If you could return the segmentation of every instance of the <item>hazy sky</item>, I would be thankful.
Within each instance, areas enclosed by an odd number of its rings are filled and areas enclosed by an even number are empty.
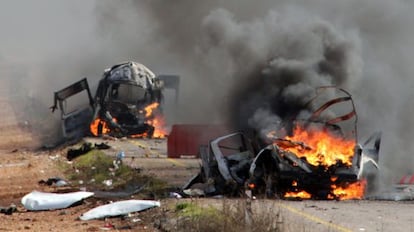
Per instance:
[[[62,0],[43,0],[35,1],[13,0],[0,1],[0,19],[1,37],[0,54],[5,58],[15,60],[34,60],[45,57],[48,54],[64,53],[67,48],[75,49],[78,44],[78,52],[82,52],[82,47],[90,44],[93,38],[91,36],[95,34],[94,19],[94,1],[89,0],[85,1],[79,0],[68,1]]]

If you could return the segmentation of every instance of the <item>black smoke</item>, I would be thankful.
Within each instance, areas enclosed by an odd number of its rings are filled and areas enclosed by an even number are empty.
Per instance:
[[[12,97],[25,105],[24,118],[31,119],[36,115],[42,120],[52,102],[52,92],[87,76],[91,81],[92,86],[97,83],[104,69],[116,63],[131,60],[143,63],[158,74],[178,74],[182,76],[180,98],[176,122],[193,123],[213,123],[230,122],[239,127],[255,125],[260,128],[275,127],[301,109],[303,103],[317,85],[337,85],[352,92],[357,108],[361,139],[376,130],[384,131],[380,162],[389,180],[413,171],[414,133],[412,94],[414,69],[412,61],[414,34],[412,29],[414,4],[406,0],[387,1],[383,0],[332,0],[265,0],[261,1],[233,0],[192,1],[188,0],[163,1],[159,0],[115,1],[106,0],[65,2],[48,0],[42,0],[35,3],[26,3],[25,7],[14,1],[3,1],[0,6],[3,38],[0,53],[2,80],[17,97]],[[46,130],[39,130],[37,134],[47,134]]]
[[[215,1],[199,2],[184,0],[171,2],[142,0],[117,3],[103,1],[98,3],[98,17],[104,30],[119,41],[126,42],[115,46],[120,50],[139,58],[157,70],[172,71],[183,76],[181,88],[178,120],[184,122],[231,122],[238,126],[255,125],[265,128],[270,125],[277,127],[284,120],[297,112],[313,88],[320,85],[337,85],[351,91],[356,102],[361,141],[372,132],[379,130],[384,131],[381,159],[383,170],[390,178],[412,170],[413,160],[410,155],[414,150],[410,139],[413,135],[411,108],[413,66],[409,63],[411,59],[413,35],[411,27],[414,19],[411,13],[414,8],[413,4],[405,0],[393,1],[356,0],[348,1],[301,0],[291,1]],[[109,12],[113,7],[117,10]],[[120,26],[128,29],[120,30]]]

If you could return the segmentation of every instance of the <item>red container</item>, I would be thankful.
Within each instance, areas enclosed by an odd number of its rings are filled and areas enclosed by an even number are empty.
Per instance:
[[[198,157],[199,149],[200,145],[208,145],[209,141],[218,137],[231,133],[229,129],[225,126],[221,125],[197,124],[177,124],[172,126],[172,130],[168,136],[167,147],[167,156],[170,158],[179,158],[183,156],[189,156]]]

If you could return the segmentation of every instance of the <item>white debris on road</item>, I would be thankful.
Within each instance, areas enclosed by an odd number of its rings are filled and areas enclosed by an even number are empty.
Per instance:
[[[32,191],[32,192],[26,195],[22,198],[21,202],[26,209],[34,211],[43,210],[50,210],[66,208],[86,198],[93,196],[95,194],[92,192],[82,192],[84,191],[77,192],[57,194],[58,193],[48,193],[36,191]]]
[[[137,212],[147,209],[160,206],[160,201],[144,200],[126,200],[124,201],[120,201],[100,206],[96,207],[81,215],[80,218],[82,220],[87,220],[103,218],[116,216],[127,215],[128,213]]]

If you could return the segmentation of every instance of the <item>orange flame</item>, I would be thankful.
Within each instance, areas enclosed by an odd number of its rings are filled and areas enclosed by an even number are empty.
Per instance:
[[[154,130],[153,137],[158,138],[164,138],[167,134],[167,132],[163,115],[157,112],[156,110],[159,106],[159,104],[160,103],[156,102],[149,105],[144,108],[145,112],[145,117],[146,121],[145,122],[155,128]],[[91,133],[95,136],[99,136],[99,132],[98,129],[101,125],[102,128],[102,134],[106,134],[110,132],[112,132],[111,131],[106,121],[99,118],[96,118],[90,125],[90,129]],[[130,135],[130,137],[135,138],[143,138],[148,136],[147,132],[141,133],[143,134]],[[113,117],[114,123],[118,121],[114,118]]]
[[[354,183],[351,184],[344,188],[340,187],[336,187],[335,185],[332,185],[333,191],[334,196],[335,196],[341,200],[360,199],[364,196],[365,187],[367,182],[365,181],[367,180],[361,180],[361,181]]]
[[[110,132],[110,129],[105,121],[99,118],[96,118],[90,125],[90,131],[94,136],[98,136],[99,134],[99,129],[100,125],[102,128],[101,134],[106,134]],[[116,121],[115,117],[113,120],[116,122]]]
[[[300,158],[305,158],[309,164],[316,166],[323,166],[328,167],[337,164],[340,162],[347,166],[352,166],[352,160],[355,150],[355,141],[338,136],[323,128],[305,128],[300,125],[296,125],[291,136],[287,136],[283,139],[278,139],[273,142],[282,149],[293,153]],[[356,199],[363,199],[366,182],[366,180],[339,187],[334,184],[331,185],[331,194],[328,195],[328,199],[337,199],[341,200]],[[306,199],[310,199],[312,195],[304,191],[287,192],[284,197],[293,197]],[[331,183],[337,182],[338,176],[331,176]],[[297,186],[297,182],[293,180],[292,185],[293,187]],[[270,139],[275,134],[269,134]]]
[[[309,199],[311,198],[311,194],[307,193],[309,192],[303,191],[299,191],[301,192],[289,192],[285,193],[284,197],[286,198],[290,198],[290,197],[294,198]]]
[[[155,102],[145,107],[145,117],[147,118],[146,123],[153,126],[154,128],[153,138],[163,138],[166,136],[167,132],[165,128],[165,121],[164,116],[154,110],[159,107],[159,102]]]
[[[164,138],[167,134],[167,132],[163,115],[157,112],[156,110],[159,106],[159,103],[155,102],[144,108],[145,112],[146,123],[154,127],[153,137],[156,138]],[[144,138],[148,136],[148,134],[146,133],[141,133],[143,134],[138,134],[130,136],[133,138]]]
[[[158,108],[159,104],[158,102],[155,102],[149,105],[144,108],[145,110],[145,117],[148,118],[152,116],[153,115],[153,111],[157,108]]]
[[[154,130],[153,137],[156,138],[163,138],[166,136],[167,132],[165,128],[165,121],[162,115],[156,115],[154,119],[152,120],[147,121],[147,123],[151,125],[155,128]]]
[[[305,157],[308,163],[316,166],[321,165],[329,166],[334,165],[340,160],[341,161],[348,166],[352,165],[352,158],[354,154],[355,141],[351,140],[347,140],[343,138],[338,137],[329,132],[325,130],[305,130],[299,125],[294,128],[293,136],[286,136],[285,140],[294,141],[299,141],[305,143],[303,144],[309,147],[304,149],[304,146],[283,146],[284,149],[294,153],[299,157]]]

